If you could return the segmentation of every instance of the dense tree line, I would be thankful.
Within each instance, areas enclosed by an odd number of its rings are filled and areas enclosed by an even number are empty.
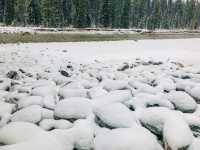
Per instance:
[[[137,0],[0,0],[0,22],[1,22],[7,25],[33,25],[35,26],[40,25],[48,27],[68,27],[66,26],[82,28],[87,27],[99,27],[122,28],[139,28],[158,29],[160,28],[165,29],[186,28],[197,29],[200,25],[200,3],[196,0]]]

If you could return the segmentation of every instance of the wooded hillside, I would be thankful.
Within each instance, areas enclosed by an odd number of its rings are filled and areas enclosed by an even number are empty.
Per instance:
[[[179,0],[173,1],[175,0],[0,0],[0,21],[7,25],[24,25],[22,26],[32,25],[36,26],[40,25],[48,27],[76,27],[80,28],[89,27],[100,27],[123,28],[130,28],[167,29],[185,28],[192,29],[197,29],[200,25],[200,3],[195,0],[189,0],[185,1]]]

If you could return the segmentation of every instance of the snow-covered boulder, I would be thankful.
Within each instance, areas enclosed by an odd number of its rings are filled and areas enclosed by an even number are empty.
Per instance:
[[[198,116],[199,118],[200,116],[200,104],[198,104],[197,107],[196,112],[195,110],[194,115]]]
[[[159,136],[162,136],[163,128],[164,128],[164,124],[166,120],[170,115],[171,112],[170,111],[168,108],[156,107],[150,107],[152,108],[141,109],[136,112],[136,115],[137,117],[140,121],[142,125],[148,129],[153,133]]]
[[[91,89],[88,91],[88,94],[89,98],[94,99],[107,94],[108,92],[104,89],[101,87],[95,87]]]
[[[8,123],[11,119],[11,114],[7,113],[1,116],[0,117],[0,128],[4,127],[7,123],[8,125]]]
[[[58,103],[55,108],[54,115],[55,117],[65,119],[83,119],[87,117],[88,115],[92,113],[92,105],[90,100],[85,98],[77,97],[75,98],[71,98],[63,100]]]
[[[190,112],[190,113],[195,111],[197,107],[197,105],[195,101],[191,96],[186,93],[182,91],[171,91],[168,95],[167,93],[168,100],[172,103],[173,103],[176,109],[186,113],[189,112]]]
[[[38,123],[42,118],[42,108],[40,106],[36,105],[32,105],[32,106],[27,107],[20,110],[14,113],[11,119],[12,122],[21,121],[34,123]]]
[[[94,147],[94,136],[95,132],[94,127],[94,117],[93,115],[89,115],[87,119],[83,119],[77,120],[74,124],[73,128],[71,129],[73,138],[74,138],[74,148],[79,149],[86,150],[93,149]]]
[[[142,93],[157,94],[158,92],[162,92],[162,89],[155,87],[149,85],[149,84],[137,81],[138,80],[132,80],[128,82],[130,83],[129,84],[132,88],[136,89],[136,92],[138,93]]]
[[[39,96],[43,97],[50,96],[50,95],[56,97],[57,95],[57,87],[55,86],[40,86],[35,88],[31,91],[31,94],[34,96]]]
[[[67,141],[65,135],[58,133],[42,133],[44,134],[40,134],[37,136],[32,137],[30,140],[20,143],[11,145],[3,146],[0,148],[3,150],[73,150],[73,142],[72,144],[69,138]]]
[[[121,90],[123,90],[129,88],[128,82],[121,80],[104,80],[102,84],[104,89],[108,91]]]
[[[51,96],[53,95],[47,95],[49,96],[45,96],[43,99],[43,107],[44,107],[48,109],[54,110],[57,102],[58,102],[58,101],[57,97]]]
[[[79,79],[81,80],[78,80],[84,88],[85,89],[89,89],[96,85],[95,82],[89,79],[88,80],[84,79]]]
[[[199,138],[195,138],[193,142],[189,147],[187,150],[199,150],[200,148],[200,139]]]
[[[138,150],[163,150],[162,148],[157,141],[155,136],[150,132],[144,128],[139,126],[133,126],[132,128],[128,128],[116,129],[97,135],[97,136],[94,141],[95,145],[95,150]]]
[[[55,82],[54,82],[50,80],[46,80],[40,79],[41,80],[37,80],[31,83],[32,88],[34,89],[38,87],[55,87],[56,86]]]
[[[33,88],[29,85],[27,86],[21,85],[17,85],[19,86],[15,86],[15,90],[16,90],[20,93],[30,93],[32,89]]]
[[[189,126],[192,131],[194,136],[196,137],[200,137],[200,121],[199,116],[194,115],[196,114],[186,113],[184,113],[182,114],[185,120]]]
[[[163,94],[156,94],[156,95],[144,93],[140,93],[138,94],[129,101],[129,105],[135,109],[135,110],[148,107],[166,107],[170,109],[174,109],[174,108],[173,104],[164,97]]]
[[[64,120],[57,120],[49,119],[45,119],[43,120],[39,123],[39,124],[42,129],[43,127],[43,129],[48,131],[54,129],[68,129],[72,127],[73,126],[72,123],[68,122],[70,121]]]
[[[195,86],[195,82],[194,82],[190,79],[186,80],[180,79],[175,78],[177,79],[174,79],[176,83],[176,89],[180,90],[181,91],[186,91],[186,89],[190,89],[194,87]]]
[[[56,120],[54,126],[55,129],[69,129],[69,128],[73,127],[73,124],[70,122],[66,120],[61,120],[63,119],[59,120]]]
[[[96,121],[100,126],[104,126],[110,128],[127,128],[132,126],[136,124],[136,119],[132,112],[125,106],[123,104],[119,103],[116,103],[112,104],[106,105],[102,107],[102,106],[95,108],[94,110],[96,117]]]
[[[0,143],[7,145],[19,143],[24,142],[30,139],[39,134],[42,134],[44,131],[42,129],[31,123],[25,122],[12,122],[2,128],[0,128]]]
[[[6,94],[7,96],[9,92],[8,91],[0,90],[0,101],[5,101]]]
[[[197,85],[192,88],[188,88],[190,87],[186,88],[186,92],[190,94],[199,104],[200,102],[200,91],[199,93],[200,89],[200,85]]]
[[[82,97],[87,98],[87,90],[83,89],[75,89],[61,88],[59,91],[59,95],[64,99],[74,97]]]
[[[3,115],[8,113],[9,114],[10,114],[14,111],[16,110],[16,106],[17,105],[8,103],[1,101],[0,102],[0,116],[4,116]]]
[[[18,91],[14,91],[12,92],[8,92],[10,93],[5,96],[5,101],[9,103],[17,104],[20,100],[28,96],[28,94],[26,93],[19,93]]]
[[[81,84],[80,82],[76,81],[72,81],[72,82],[65,84],[64,84],[63,88],[68,89],[84,89],[84,88]]]
[[[193,143],[194,138],[190,129],[188,125],[185,121],[181,116],[177,114],[173,114],[173,116],[169,116],[164,124],[163,134],[163,138],[165,143],[165,147],[167,150],[167,147],[172,149],[173,150],[177,150],[183,148],[185,148],[189,146]]]
[[[112,103],[125,102],[131,99],[132,95],[131,91],[127,90],[115,90],[117,91],[112,91],[105,95],[97,97],[98,98],[93,99],[94,103],[94,105],[104,105]]]
[[[169,91],[174,90],[176,89],[176,85],[172,79],[166,76],[167,77],[158,77],[156,81],[154,82],[157,84],[157,88],[161,89],[161,90],[169,92]]]
[[[54,112],[55,111],[44,108],[42,108],[41,111],[42,115],[42,119],[53,119],[54,117]]]
[[[6,78],[0,78],[0,90],[8,90],[11,86],[11,80]]]
[[[43,107],[43,98],[40,96],[30,96],[20,99],[18,103],[17,102],[18,106],[19,109],[27,107],[31,105],[38,105],[42,107]]]

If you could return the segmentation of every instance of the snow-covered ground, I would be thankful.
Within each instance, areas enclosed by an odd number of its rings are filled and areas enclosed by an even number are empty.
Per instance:
[[[90,42],[64,43],[48,43],[12,44],[5,44],[0,45],[0,62],[6,62],[0,65],[7,65],[6,68],[11,67],[18,66],[27,67],[38,68],[38,64],[40,66],[52,67],[50,66],[59,66],[65,61],[71,60],[78,63],[89,63],[95,60],[104,61],[113,61],[134,60],[135,58],[148,59],[152,58],[153,59],[165,61],[169,59],[189,64],[200,64],[200,39],[169,39],[167,40],[148,40],[130,41]]]
[[[149,32],[166,34],[179,33],[200,33],[200,31],[199,29],[195,30],[185,29],[174,29],[170,30],[164,29],[158,29],[154,31],[153,31],[146,29],[133,29],[135,28],[127,29],[118,29],[100,28],[86,28],[82,29],[78,28],[53,28],[35,27],[22,27],[4,26],[0,26],[0,33],[12,34],[15,33],[54,33],[60,33],[79,34],[107,34],[128,34],[145,33],[149,33]]]
[[[181,40],[152,40],[130,41],[64,43],[10,44],[0,45],[0,150],[72,150],[74,149],[81,150],[168,150],[166,149],[177,150],[181,149],[188,150],[200,150],[200,66],[200,39],[183,39]]]

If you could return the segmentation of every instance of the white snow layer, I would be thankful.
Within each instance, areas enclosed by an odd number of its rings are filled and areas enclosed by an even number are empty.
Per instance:
[[[19,44],[8,44],[0,46],[0,150],[71,150],[75,149],[80,150],[157,150],[170,149],[174,150],[187,148],[190,150],[199,150],[200,124],[200,97],[199,93],[200,81],[200,68],[198,67],[200,55],[199,47],[200,39],[181,39],[179,40],[152,40],[130,41],[102,42],[57,43]]]

